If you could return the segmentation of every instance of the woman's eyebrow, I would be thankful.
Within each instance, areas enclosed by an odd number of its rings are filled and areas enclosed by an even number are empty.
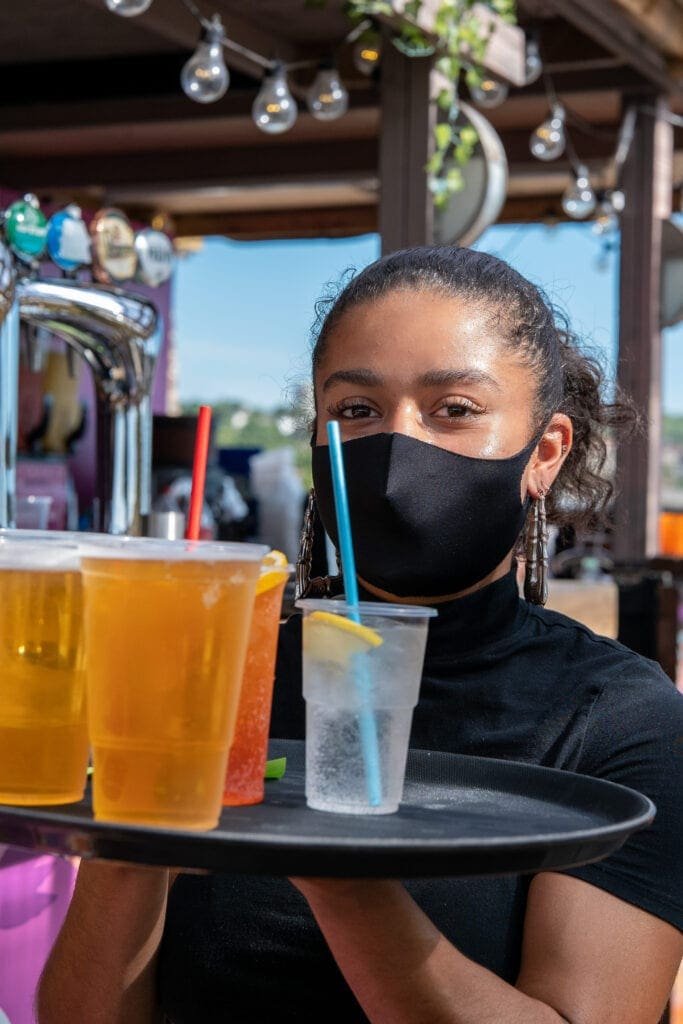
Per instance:
[[[418,383],[424,388],[439,387],[446,387],[454,385],[471,384],[481,384],[490,386],[497,391],[501,391],[501,387],[496,379],[484,371],[474,368],[465,368],[461,369],[439,369],[428,371],[420,377]]]
[[[335,371],[326,378],[321,389],[325,391],[335,384],[340,383],[346,383],[366,387],[372,387],[381,386],[383,382],[383,378],[369,369],[358,368],[352,369]]]

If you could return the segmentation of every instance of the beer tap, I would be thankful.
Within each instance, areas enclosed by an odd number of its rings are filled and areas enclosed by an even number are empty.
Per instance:
[[[64,341],[89,364],[95,381],[97,432],[97,469],[95,529],[113,533],[139,533],[142,529],[139,494],[139,474],[133,458],[135,450],[130,439],[129,410],[135,402],[140,374],[138,350],[154,338],[158,328],[158,316],[152,303],[141,297],[127,294],[115,287],[75,280],[75,272],[90,259],[90,242],[78,208],[70,207],[54,216],[49,229],[50,257],[69,277],[47,281],[25,276],[17,284],[18,301],[22,320],[31,325],[44,328]],[[100,275],[108,260],[116,272],[125,256],[119,251],[111,252],[105,247],[97,251]],[[101,216],[94,227],[103,225]]]
[[[16,502],[16,459],[18,428],[19,321],[17,304],[15,300],[15,287],[16,279],[14,261],[8,248],[0,241],[0,527],[15,526]]]

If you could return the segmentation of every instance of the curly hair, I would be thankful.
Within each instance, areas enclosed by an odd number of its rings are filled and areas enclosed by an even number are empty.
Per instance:
[[[508,343],[536,375],[537,384],[536,401],[531,413],[530,437],[541,433],[554,413],[563,412],[573,421],[573,443],[552,490],[545,499],[549,522],[594,530],[604,526],[615,487],[607,471],[608,437],[637,426],[637,415],[631,402],[618,392],[610,402],[606,398],[605,375],[597,359],[583,351],[563,314],[552,305],[541,290],[499,258],[483,252],[451,246],[433,246],[397,251],[376,261],[354,276],[347,274],[336,294],[328,293],[317,302],[313,336],[312,363],[314,372],[323,358],[335,327],[348,309],[377,299],[394,290],[431,290],[443,295],[456,295],[484,305],[495,317]]]

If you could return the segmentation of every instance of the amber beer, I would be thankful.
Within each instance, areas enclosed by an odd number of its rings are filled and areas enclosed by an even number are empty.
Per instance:
[[[83,797],[88,756],[86,724],[84,664],[82,641],[82,590],[77,547],[51,540],[12,539],[0,537],[0,598],[3,607],[0,617],[0,802],[13,805],[57,804],[78,801]]]
[[[95,817],[101,820],[190,829],[208,829],[216,825],[220,810],[227,754],[232,739],[255,590],[264,548],[256,545],[152,540],[133,540],[115,550],[103,547],[83,550],[82,565],[85,596],[86,659],[88,674],[88,714],[93,757],[93,801]]]

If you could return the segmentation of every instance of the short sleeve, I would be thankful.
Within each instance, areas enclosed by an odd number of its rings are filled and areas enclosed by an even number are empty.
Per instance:
[[[595,703],[588,721],[578,771],[625,785],[644,794],[654,802],[657,812],[653,824],[629,838],[622,848],[605,860],[564,872],[602,889],[666,921],[683,931],[683,697],[656,664],[624,650],[624,662],[606,684]]]

